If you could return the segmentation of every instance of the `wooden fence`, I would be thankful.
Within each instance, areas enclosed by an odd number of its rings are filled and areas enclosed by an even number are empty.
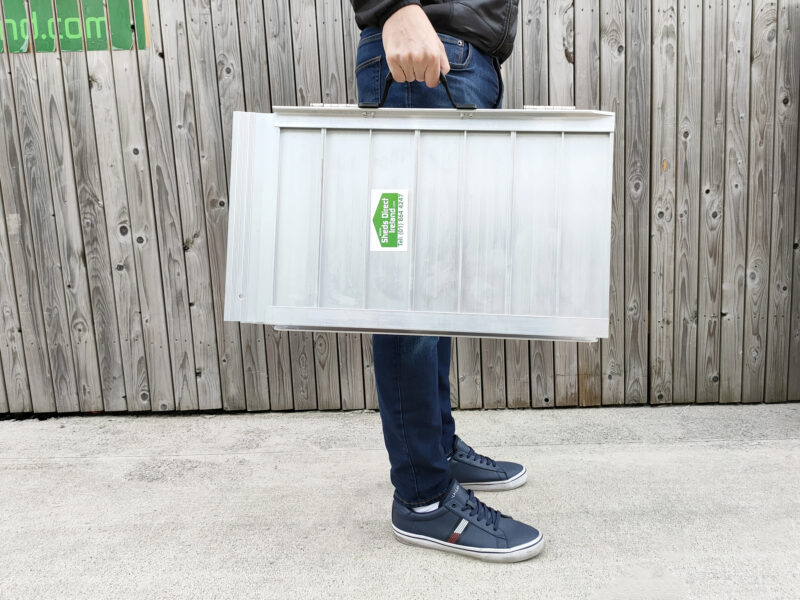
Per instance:
[[[267,327],[226,322],[222,320],[232,111],[269,111],[272,105],[355,102],[354,53],[359,35],[347,0],[123,0],[2,0],[6,26],[0,73],[0,412],[352,409],[377,407],[368,335],[281,333]],[[595,345],[461,338],[454,347],[451,382],[453,404],[465,408],[533,407],[654,403],[787,401],[800,399],[800,201],[797,184],[800,77],[800,0],[651,0],[521,0],[516,50],[505,66],[506,105],[550,104],[614,110],[618,118],[613,215],[610,337]],[[103,10],[117,23],[108,49],[86,30],[79,45],[65,35],[70,23],[87,26],[86,15]],[[13,48],[34,20],[13,21],[15,15],[57,10],[55,49],[48,51],[45,35]],[[129,44],[117,21],[122,1],[139,43]]]

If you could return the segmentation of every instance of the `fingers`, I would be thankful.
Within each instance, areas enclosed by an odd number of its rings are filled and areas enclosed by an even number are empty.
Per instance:
[[[440,44],[441,45],[440,60],[440,66],[439,68],[441,72],[446,75],[450,72],[450,66],[449,62],[444,46]]]
[[[444,47],[437,38],[438,47],[416,51],[410,51],[395,53],[387,53],[386,57],[388,66],[394,80],[400,83],[416,81],[425,82],[428,87],[434,87],[439,84],[440,73],[448,73],[450,68]]]

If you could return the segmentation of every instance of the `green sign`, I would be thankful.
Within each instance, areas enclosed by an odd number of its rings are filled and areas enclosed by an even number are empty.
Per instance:
[[[372,224],[375,234],[371,239],[370,248],[373,251],[387,250],[404,251],[408,249],[408,218],[409,214],[408,207],[408,195],[407,190],[372,190],[371,209]]]
[[[133,0],[133,20],[129,0],[59,0],[55,0],[55,15],[52,0],[29,0],[30,17],[27,12],[25,0],[1,0],[4,22],[0,28],[0,52],[4,52],[6,47],[10,53],[24,53],[33,49],[37,52],[72,51],[104,51],[109,49],[109,39],[111,50],[129,50],[134,47],[133,36],[135,31],[137,49],[145,49],[149,42],[149,22],[147,10],[147,0]]]

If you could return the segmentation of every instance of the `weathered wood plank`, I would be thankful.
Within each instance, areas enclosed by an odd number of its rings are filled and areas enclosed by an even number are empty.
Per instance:
[[[289,8],[292,40],[295,94],[296,105],[305,106],[323,101],[320,77],[320,58],[317,44],[316,9],[314,0],[289,0]],[[320,370],[338,369],[336,360],[318,362],[311,358],[316,345],[313,334],[306,332],[292,332],[290,335],[292,352],[291,359],[294,389],[309,390],[310,397],[302,398],[299,406],[295,395],[295,409],[303,409],[319,402],[316,396],[317,389],[315,379],[329,380],[338,376],[338,371],[334,373],[325,373]],[[294,356],[294,348],[310,349],[309,358],[314,361],[317,371],[316,375],[312,374],[310,381],[297,381],[308,376],[308,372],[303,367],[304,356]],[[336,336],[328,331],[316,335],[327,337],[324,348],[336,347]],[[289,98],[291,105],[295,103]]]
[[[483,393],[483,408],[506,408],[506,377],[505,352],[503,340],[494,338],[484,338],[480,340],[481,350],[481,373]]]
[[[481,353],[481,346],[479,338],[460,338],[453,338],[457,346],[457,359],[459,398],[459,408],[464,409],[482,408]]]
[[[315,8],[315,0],[289,0],[293,50],[295,85],[297,104],[301,106],[306,106],[312,103],[321,101],[320,67],[320,60],[317,42],[317,34]]]
[[[357,46],[360,40],[360,30],[355,21],[355,17],[350,0],[340,0],[341,6],[343,36],[344,56],[344,73],[346,85],[346,92],[347,102],[353,104],[357,104],[357,84],[355,76],[355,66]]]
[[[723,218],[724,224],[722,280],[720,379],[720,391],[719,398],[721,403],[741,402],[741,393],[743,356],[743,331],[747,218],[748,166],[749,162],[748,147],[749,133],[748,128],[749,106],[751,14],[750,2],[746,0],[733,0],[728,8],[726,139],[725,144],[725,180]]]
[[[572,0],[553,0],[548,4],[548,79],[549,105],[571,106],[575,103],[574,90],[574,8]],[[578,379],[577,344],[569,342],[555,342],[554,349],[555,383],[556,405],[572,406],[578,404]]]
[[[700,222],[698,307],[697,385],[696,402],[719,402],[719,377],[721,282],[725,149],[726,35],[727,25],[726,0],[716,0],[704,4],[703,27],[703,75],[701,163]]]
[[[252,112],[270,112],[271,108],[269,71],[270,67],[267,57],[266,27],[263,3],[248,0],[237,0],[237,12],[238,16],[241,50],[242,74],[244,89],[245,110]]]
[[[223,139],[224,139],[226,173],[230,174],[233,112],[245,110],[245,83],[241,50],[237,8],[236,4],[227,0],[216,0],[211,3],[215,54],[216,58],[217,80]],[[262,405],[268,396],[268,386],[266,368],[266,356],[263,344],[264,329],[261,325],[243,323],[238,326],[241,343],[242,359],[242,368],[245,375],[244,395],[225,405],[226,410],[243,410],[252,403],[256,407]],[[266,79],[266,71],[263,76],[258,76],[262,81]],[[229,179],[226,179],[226,189],[229,189]],[[260,11],[260,4],[252,3]],[[266,45],[262,58],[266,58]]]
[[[677,34],[677,4],[675,0],[667,0],[659,4],[653,15],[652,99],[653,105],[653,121],[651,125],[652,183],[650,290],[652,295],[650,321],[650,402],[654,404],[669,403],[672,399],[672,374],[674,283],[675,164],[676,150],[675,127],[676,122]]]
[[[296,105],[296,97],[292,56],[292,44],[288,0],[265,0],[266,37],[269,71],[271,106]],[[276,330],[268,325],[265,329],[267,351],[270,395],[273,409],[288,410],[293,408],[290,346],[288,333]]]
[[[770,273],[767,342],[765,402],[786,401],[788,396],[788,378],[790,342],[792,262],[795,222],[795,198],[797,186],[798,120],[797,106],[800,102],[800,2],[780,2],[777,18],[777,35],[774,154],[772,177],[773,184],[772,205],[772,221],[770,251]]]
[[[316,367],[315,380],[316,378],[317,405],[319,409],[332,410],[337,410],[341,408],[341,398],[339,368],[339,360],[337,346],[337,335],[329,332],[313,334],[314,348],[314,359]]]
[[[548,18],[547,22],[548,34],[548,75],[549,105],[570,106],[574,104],[574,11],[573,0],[550,0],[548,4]]]
[[[55,393],[55,405],[47,407],[61,413],[81,411],[71,342],[69,317],[61,271],[56,226],[53,217],[52,191],[47,171],[46,152],[34,54],[11,54],[10,62],[20,139],[22,169],[26,187],[27,205],[32,230],[35,261],[24,266],[29,269],[35,265],[42,297],[46,342]],[[86,397],[88,409],[97,410],[90,395]],[[112,327],[116,329],[116,320],[111,316]],[[92,389],[91,394],[98,399],[97,390]],[[122,390],[108,389],[111,394]],[[114,366],[119,366],[118,355]],[[110,295],[113,306],[113,291]]]
[[[105,406],[99,370],[90,291],[86,266],[83,256],[84,250],[71,150],[60,62],[57,55],[49,53],[36,53],[39,92],[43,114],[43,122],[47,153],[46,157],[53,196],[53,215],[58,232],[58,241],[61,263],[61,276],[63,280],[71,334],[80,404],[83,410],[100,411]],[[105,398],[107,410],[125,410],[124,391],[122,395]]]
[[[775,2],[768,0],[753,0],[750,105],[750,149],[746,286],[744,326],[744,359],[742,389],[742,402],[762,402],[764,398],[766,366],[766,345],[769,290],[769,272],[772,188],[775,95],[776,43],[777,12]]]
[[[530,406],[530,371],[528,342],[524,340],[508,339],[504,343],[505,367],[505,388],[507,397],[505,401],[509,407],[525,407]],[[512,55],[503,66],[504,70],[505,86],[503,107],[517,109],[522,108],[524,104],[524,90],[525,72],[523,68],[523,37],[520,33],[517,37]],[[523,3],[520,8],[520,13],[524,16],[526,8]]]
[[[205,210],[214,316],[217,336],[217,345],[222,396],[221,406],[227,409],[244,409],[246,404],[243,380],[243,367],[239,323],[223,321],[223,312],[227,239],[228,201],[227,194],[228,190],[224,149],[224,137],[220,114],[220,104],[211,14],[208,5],[200,0],[186,0],[186,10],[189,15],[187,37],[192,79],[192,86],[197,122],[198,143],[203,190],[201,196]],[[216,398],[210,408],[220,407],[220,399]]]
[[[222,399],[218,353],[218,343],[215,326],[209,255],[209,242],[206,226],[205,203],[196,200],[204,197],[198,146],[199,125],[195,110],[188,42],[189,35],[182,2],[178,0],[159,0],[161,7],[161,34],[165,64],[166,85],[168,92],[172,138],[182,230],[182,245],[188,284],[188,301],[192,327],[184,341],[193,341],[196,394],[180,395],[176,388],[176,410],[196,410],[201,407],[220,408]],[[155,3],[149,0],[151,13],[157,9]]]
[[[789,376],[787,387],[787,400],[792,401],[800,401],[800,140],[799,138],[797,155],[798,183],[796,192],[795,211],[795,227],[793,249],[794,254],[793,263],[792,311],[790,335]]]
[[[65,91],[68,121],[83,236],[83,244],[92,299],[93,315],[104,404],[109,408],[124,407],[126,403],[118,317],[131,313],[125,299],[124,290],[116,288],[112,273],[124,254],[117,239],[109,239],[108,224],[111,220],[105,209],[95,129],[91,105],[91,91],[86,57],[80,52],[62,52],[61,63]],[[115,301],[115,294],[121,295],[119,305]]]
[[[527,341],[508,339],[505,345],[506,379],[507,407],[512,408],[527,408],[531,406],[531,393],[529,347]]]
[[[326,103],[346,103],[347,99],[344,60],[344,42],[342,22],[341,0],[316,0],[316,11],[319,54],[319,65],[321,85],[321,102]]]
[[[600,25],[599,15],[600,9],[596,2],[588,0],[575,0],[575,106],[581,109],[597,109],[600,105]],[[600,342],[578,344],[577,350],[578,370],[578,397],[580,406],[594,406],[602,404],[601,367],[601,353]]]
[[[625,280],[626,315],[625,328],[625,357],[626,403],[646,403],[648,399],[648,307],[649,217],[650,173],[650,93],[651,18],[649,5],[636,2],[627,2],[626,33],[628,53],[626,59],[626,134],[625,157],[626,174],[625,211],[625,237],[626,243]]]
[[[262,112],[269,112],[272,108],[270,81],[270,71],[276,67],[267,58],[267,45],[266,18],[263,4],[239,0],[239,25],[242,41],[242,72],[244,79],[245,106],[247,111]],[[248,365],[247,354],[254,351],[264,354],[267,365],[267,390],[260,394],[253,386],[247,386],[247,410],[265,410],[271,407],[287,410],[292,408],[291,385],[291,373],[289,369],[289,336],[269,327],[264,330],[264,343],[254,346],[248,345],[248,337],[243,334],[242,343],[242,351],[245,355],[245,365]],[[262,361],[260,356],[254,362],[261,365]],[[263,380],[260,376],[257,381],[263,386]],[[280,400],[276,399],[279,394]]]
[[[296,332],[289,332],[294,408],[296,410],[313,410],[318,409],[315,378],[313,337],[309,334]]]
[[[531,341],[529,346],[531,367],[531,389],[532,407],[549,408],[555,407],[555,376],[553,342]]]
[[[211,18],[213,25],[213,45],[216,62],[217,87],[224,145],[225,165],[230,165],[233,112],[245,110],[244,85],[237,10],[237,4],[228,0],[210,0]]]
[[[151,373],[151,410],[165,411],[198,406],[198,391],[194,347],[194,342],[202,343],[204,331],[200,329],[193,335],[190,311],[188,271],[184,253],[184,239],[179,192],[178,174],[174,149],[164,54],[161,33],[159,8],[156,0],[149,0],[148,23],[137,23],[138,28],[149,28],[150,47],[137,51],[139,75],[152,200],[155,214],[158,255],[162,280],[167,330],[167,340],[172,379],[171,390],[159,389],[159,375]],[[176,127],[176,132],[184,130],[183,121],[178,121],[180,128]],[[183,190],[190,188],[191,183],[183,181]],[[174,118],[181,119],[183,113],[177,113]],[[203,385],[213,379],[205,377]],[[141,203],[146,204],[148,198],[142,198]],[[186,248],[193,256],[196,251]],[[188,161],[190,157],[180,157]],[[172,85],[177,83],[173,77]]]
[[[144,237],[146,243],[133,245],[137,280],[146,371],[147,389],[138,390],[138,394],[128,394],[128,411],[159,409],[161,405],[174,406],[173,382],[170,358],[170,346],[159,247],[159,237],[149,169],[149,158],[144,109],[136,54],[131,52],[112,52],[112,60],[122,156],[132,238]]]
[[[244,97],[244,110],[252,112],[269,112],[271,108],[269,73],[266,42],[265,17],[262,3],[243,0],[237,0],[238,26],[241,50],[241,69]],[[248,411],[269,410],[270,405],[266,347],[265,343],[268,337],[263,326],[243,323],[240,328],[242,337],[243,366],[245,373],[245,392]]]
[[[275,330],[273,326],[265,326],[266,344],[270,405],[271,410],[291,410],[293,406],[293,392],[291,370],[290,347],[288,333]]]
[[[3,170],[0,165],[0,334],[4,342],[0,345],[0,380],[2,380],[0,394],[0,412],[18,413],[31,411],[31,402],[19,313],[17,306],[16,289],[11,261],[12,255],[9,246],[3,194]],[[0,70],[6,66],[0,62]]]
[[[792,315],[790,337],[789,372],[789,378],[787,388],[787,397],[789,401],[800,401],[800,140],[798,140],[798,151],[797,155],[798,163],[798,184],[796,192],[795,211],[795,228],[793,248],[794,256],[792,302]]]
[[[533,105],[545,105],[549,104],[548,47],[548,13],[547,0],[522,0],[519,11],[521,20],[518,32],[522,39],[523,103]],[[554,356],[553,342],[531,341],[528,345],[531,369],[530,377],[532,405],[536,407],[555,407],[553,356]]]
[[[341,409],[346,410],[362,409],[365,407],[364,378],[362,355],[362,343],[360,334],[350,333],[339,333],[338,338],[338,346],[341,399]]]
[[[121,353],[124,393],[122,397],[105,397],[106,411],[120,411],[150,408],[148,374],[143,341],[142,312],[140,307],[136,259],[134,255],[134,247],[155,247],[156,239],[150,237],[147,230],[133,228],[129,213],[126,175],[121,141],[111,53],[106,51],[92,51],[86,53],[91,113],[94,121],[91,130],[95,136],[100,186],[105,216],[105,234],[108,240],[115,294],[116,319],[119,330],[119,349]]]
[[[27,199],[24,181],[16,112],[7,53],[0,55],[0,158],[0,184],[3,196],[2,206],[7,237],[8,263],[4,263],[2,274],[4,284],[9,278],[14,282],[1,293],[11,295],[2,305],[4,339],[7,345],[2,357],[7,382],[14,381],[14,385],[7,384],[9,408],[13,413],[54,412],[56,404],[46,342],[42,310],[42,302],[35,271],[29,266],[35,264],[32,225],[27,209]],[[18,316],[19,326],[15,321],[14,314]]]
[[[364,334],[362,337],[363,360],[365,393],[365,408],[371,410],[377,410],[379,406],[374,370],[372,335]]]
[[[270,81],[272,102],[273,106],[288,105],[293,105],[297,102],[294,72],[294,60],[292,42],[292,32],[289,8],[289,0],[264,0],[266,20],[267,42]]]
[[[625,305],[624,288],[625,239],[624,235],[625,163],[625,124],[626,120],[625,93],[625,24],[626,18],[624,0],[602,0],[600,4],[600,108],[615,112],[614,165],[612,197],[611,234],[611,257],[609,303],[609,337],[601,342],[602,404],[623,404],[625,391],[624,326]]]
[[[702,5],[686,0],[681,0],[679,5],[678,32],[678,141],[676,166],[677,186],[676,190],[675,277],[675,286],[673,374],[673,403],[689,403],[695,401],[697,367],[696,363],[697,327],[697,296],[699,221],[699,211],[697,196],[700,185],[700,167],[702,66],[695,58],[702,55]]]
[[[578,406],[579,402],[578,389],[577,364],[577,344],[571,343],[555,342],[554,368],[555,380],[555,405],[560,407],[563,406]]]
[[[518,29],[522,44],[523,98],[524,104],[537,105],[547,105],[549,96],[548,81],[548,13],[547,0],[522,0],[519,7],[520,21]]]

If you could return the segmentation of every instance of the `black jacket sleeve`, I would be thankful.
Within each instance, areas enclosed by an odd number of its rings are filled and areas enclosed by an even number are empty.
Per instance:
[[[382,28],[386,20],[399,9],[412,4],[420,5],[422,0],[350,0],[355,12],[357,25],[362,29],[368,26],[376,26]]]

